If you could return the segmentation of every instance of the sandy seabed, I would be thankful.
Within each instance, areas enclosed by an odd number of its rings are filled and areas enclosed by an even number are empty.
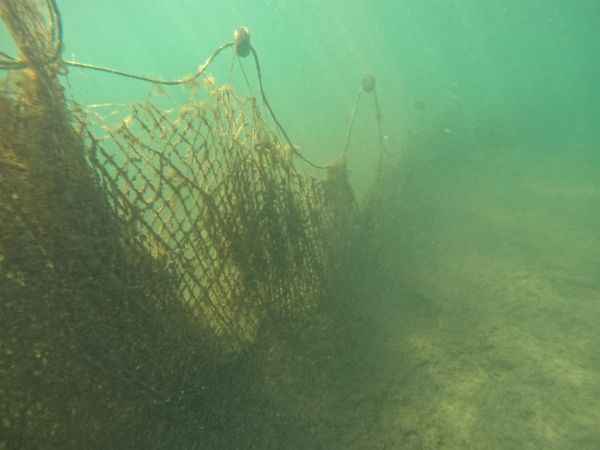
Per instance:
[[[392,275],[380,298],[373,299],[372,320],[377,324],[371,352],[354,374],[354,385],[339,406],[335,421],[338,427],[326,448],[440,450],[526,449],[597,450],[600,446],[600,241],[600,174],[582,170],[582,161],[559,155],[523,158],[523,149],[497,152],[491,162],[482,157],[449,167],[446,160],[434,161],[407,185],[399,208],[385,266]]]

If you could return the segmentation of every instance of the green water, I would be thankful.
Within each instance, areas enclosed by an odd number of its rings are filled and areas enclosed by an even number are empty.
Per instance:
[[[398,175],[398,194],[386,222],[382,285],[364,298],[364,313],[378,326],[369,343],[369,356],[344,367],[339,381],[317,386],[311,397],[297,397],[298,415],[310,414],[322,447],[330,449],[523,449],[592,450],[600,448],[600,358],[597,350],[600,346],[600,140],[598,122],[600,115],[600,38],[600,3],[596,0],[564,1],[476,1],[472,0],[348,1],[223,0],[214,2],[184,0],[87,2],[59,0],[64,20],[65,58],[171,79],[193,72],[217,46],[231,39],[234,28],[247,25],[263,65],[265,87],[277,113],[295,143],[313,160],[323,164],[336,158],[342,150],[352,107],[364,73],[376,74],[387,144],[407,168]],[[124,103],[146,98],[152,89],[147,85],[98,73],[70,69],[68,94],[82,104]],[[372,180],[378,146],[372,100],[363,96],[352,141],[350,160],[353,184],[360,193]],[[231,82],[241,93],[249,93],[245,81],[229,55],[220,58],[209,71],[220,82]],[[250,62],[244,62],[254,96],[258,87]],[[184,92],[177,88],[166,91],[175,101],[184,99]],[[325,400],[319,408],[310,409],[315,396]]]
[[[194,71],[218,45],[230,40],[234,29],[241,25],[248,26],[264,67],[266,88],[276,110],[296,144],[310,157],[322,163],[335,158],[342,148],[349,117],[362,74],[369,72],[377,76],[385,125],[390,144],[395,148],[445,137],[462,145],[512,145],[527,141],[542,146],[558,144],[595,144],[600,95],[596,85],[600,73],[598,27],[600,20],[600,7],[595,0],[567,1],[453,1],[449,0],[350,2],[339,0],[294,2],[271,0],[213,2],[180,0],[166,2],[110,1],[93,4],[67,0],[60,2],[65,24],[66,57],[165,78],[176,78]],[[71,70],[72,96],[85,103],[121,102],[146,97],[149,87],[134,81],[110,79],[107,75]],[[363,186],[373,164],[374,126],[372,105],[364,99],[358,114],[358,121],[354,136],[352,166],[356,184]],[[232,74],[229,54],[219,59],[210,71],[219,82],[233,82],[240,91],[248,92],[237,66]],[[256,95],[256,85],[249,61],[245,62]],[[182,95],[179,89],[170,89],[170,96]]]

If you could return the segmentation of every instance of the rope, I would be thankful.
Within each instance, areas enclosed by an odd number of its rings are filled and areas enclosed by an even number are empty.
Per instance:
[[[318,165],[312,162],[302,155],[292,143],[287,133],[277,118],[266,96],[263,85],[262,76],[258,55],[253,46],[250,46],[250,50],[253,56],[255,62],[261,95],[262,99],[270,114],[273,120],[281,132],[290,148],[299,158],[311,166],[318,169],[327,169],[327,167]]]
[[[362,91],[359,91],[356,99],[354,105],[349,126],[347,134],[346,141],[343,153],[344,157],[346,155],[349,149],[351,135],[353,128],[358,107],[358,105],[362,95]]]
[[[99,71],[125,77],[156,84],[167,85],[177,85],[189,83],[200,77],[217,56],[224,50],[235,45],[233,42],[229,42],[218,47],[207,59],[203,65],[199,66],[195,74],[187,77],[175,80],[164,80],[143,76],[133,74],[117,70],[111,68],[81,63],[73,61],[63,61],[64,64],[74,67]]]
[[[179,85],[189,83],[201,76],[217,56],[224,50],[231,47],[235,47],[235,52],[239,58],[243,58],[252,53],[255,63],[261,96],[263,101],[269,112],[271,117],[282,134],[290,148],[297,157],[312,167],[318,169],[326,169],[328,168],[314,163],[300,153],[297,147],[293,145],[289,136],[275,114],[268,100],[264,89],[260,64],[257,52],[250,42],[250,33],[246,27],[241,27],[234,32],[234,41],[226,43],[217,48],[207,59],[205,63],[199,67],[194,75],[176,80],[163,80],[134,74],[106,67],[66,60],[61,61],[63,65],[102,72],[161,85]],[[54,55],[47,63],[51,63],[59,60],[62,53],[62,21],[55,0],[46,0],[50,11],[53,38],[56,42]],[[0,70],[15,70],[27,68],[29,64],[25,61],[21,61],[0,51],[0,55],[10,62],[0,62]],[[245,73],[242,68],[243,74],[249,84]]]
[[[351,136],[356,116],[359,103],[363,92],[368,94],[372,93],[374,98],[375,114],[377,125],[378,136],[379,144],[381,149],[378,164],[378,173],[382,173],[383,159],[383,155],[388,153],[383,136],[382,127],[382,117],[376,87],[376,78],[372,75],[365,75],[361,82],[361,89],[359,91],[354,104],[349,126],[347,134],[346,141],[343,153],[344,157],[347,155],[349,149]]]

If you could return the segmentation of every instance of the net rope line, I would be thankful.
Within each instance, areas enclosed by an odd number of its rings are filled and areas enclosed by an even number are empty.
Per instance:
[[[291,151],[304,162],[315,169],[326,170],[327,166],[317,164],[305,157],[293,143],[276,115],[267,98],[264,88],[260,63],[257,51],[250,42],[250,33],[246,27],[241,27],[234,32],[234,41],[223,44],[214,50],[209,56],[203,65],[199,66],[193,75],[173,80],[163,80],[156,78],[139,75],[111,68],[69,60],[62,59],[63,41],[63,33],[62,18],[55,0],[45,0],[49,12],[52,41],[55,49],[54,54],[44,64],[60,63],[65,66],[97,71],[155,84],[171,86],[186,84],[193,82],[202,75],[220,53],[228,48],[235,47],[236,56],[243,58],[252,53],[258,78],[261,97],[272,119],[283,136]],[[31,63],[27,61],[18,59],[0,50],[0,70],[21,70],[30,67]]]
[[[363,94],[373,94],[378,138],[380,149],[377,172],[379,177],[381,175],[383,168],[383,160],[384,156],[389,154],[383,134],[382,117],[376,86],[376,78],[372,75],[368,74],[363,77],[361,84],[361,89],[359,90],[354,103],[346,136],[345,145],[342,154],[343,161],[345,160],[349,151],[351,141],[351,137],[358,109],[359,104]]]

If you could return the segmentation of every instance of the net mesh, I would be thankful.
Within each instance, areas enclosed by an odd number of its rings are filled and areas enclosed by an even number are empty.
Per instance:
[[[212,90],[213,102],[187,104],[172,117],[152,104],[136,105],[118,127],[104,127],[106,133],[99,139],[87,133],[88,159],[99,175],[102,191],[107,192],[112,212],[123,220],[130,235],[145,246],[153,257],[160,259],[177,273],[179,297],[196,317],[206,318],[217,334],[226,337],[234,345],[253,339],[259,322],[266,319],[276,321],[307,313],[322,296],[328,255],[326,249],[332,238],[334,217],[327,206],[323,184],[302,175],[294,169],[289,151],[265,126],[253,99],[240,99],[229,86]]]
[[[264,336],[298,331],[319,312],[340,283],[339,273],[352,224],[354,203],[343,165],[333,166],[323,182],[304,175],[295,169],[291,152],[263,120],[254,99],[240,97],[229,87],[212,87],[207,102],[192,101],[170,112],[149,103],[130,106],[126,119],[111,127],[81,107],[67,107],[58,77],[62,69],[57,57],[60,47],[51,1],[1,0],[0,13],[19,50],[18,60],[2,56],[0,62],[7,68],[23,63],[27,68],[5,72],[0,97],[0,448],[194,448],[190,443],[200,443],[198,448],[236,448],[240,437],[222,430],[236,426],[233,412],[253,403],[249,398]],[[237,424],[239,431],[250,427],[246,422]]]

